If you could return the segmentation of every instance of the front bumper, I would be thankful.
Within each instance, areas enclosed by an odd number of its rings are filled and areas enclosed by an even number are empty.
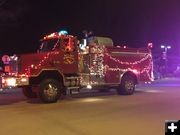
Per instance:
[[[29,85],[29,78],[25,76],[15,77],[11,76],[13,77],[9,76],[4,76],[6,77],[2,77],[2,88],[10,88],[24,86]]]

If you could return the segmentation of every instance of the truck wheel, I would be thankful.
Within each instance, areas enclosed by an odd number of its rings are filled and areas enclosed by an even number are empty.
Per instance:
[[[117,91],[119,93],[117,94],[124,95],[132,95],[134,93],[135,89],[135,84],[136,86],[135,79],[133,76],[129,75],[126,75],[122,78],[121,83]]]
[[[40,83],[40,87],[39,96],[42,101],[46,103],[50,103],[57,102],[57,101],[60,97],[63,90],[62,84],[59,82],[53,79],[47,79],[45,80]]]
[[[28,86],[24,87],[23,86],[22,91],[23,95],[27,97],[28,98],[37,98],[37,94],[36,93],[32,91],[32,87]]]

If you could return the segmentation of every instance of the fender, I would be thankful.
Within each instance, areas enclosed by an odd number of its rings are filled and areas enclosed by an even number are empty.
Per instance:
[[[39,84],[39,83],[42,79],[51,77],[61,81],[62,81],[64,85],[65,83],[65,78],[64,74],[60,71],[56,69],[42,69],[37,75],[34,75],[30,76],[30,77],[29,81],[30,79],[30,84],[35,84],[35,85]]]
[[[139,74],[135,71],[127,70],[129,71],[127,71],[120,73],[120,83],[121,83],[123,76],[127,75],[128,74],[129,74],[135,78],[136,84],[138,84],[138,82]]]

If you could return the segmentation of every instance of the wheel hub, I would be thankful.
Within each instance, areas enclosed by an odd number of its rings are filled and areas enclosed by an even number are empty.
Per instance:
[[[58,91],[57,87],[50,84],[49,84],[45,90],[44,89],[44,94],[45,94],[50,98],[52,98],[56,96],[57,95],[57,91]]]
[[[134,83],[131,81],[126,81],[125,86],[127,89],[128,90],[133,90],[134,88]]]

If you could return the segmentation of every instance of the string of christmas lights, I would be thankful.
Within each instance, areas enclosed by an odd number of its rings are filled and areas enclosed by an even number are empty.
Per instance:
[[[40,69],[44,62],[45,64],[46,60],[48,60],[51,54],[56,55],[54,54],[59,54],[59,52],[49,52],[42,58],[44,59],[40,60],[40,62],[36,65],[32,64],[25,69],[26,72],[27,70],[27,74],[30,74],[30,70],[34,68],[35,69]]]
[[[145,57],[137,61],[133,62],[124,62],[119,60],[119,59],[112,57],[109,53],[105,53],[106,57],[107,56],[112,60],[120,64],[125,65],[136,65],[142,63],[142,62],[147,60],[148,59],[152,57],[151,54],[146,54]]]

